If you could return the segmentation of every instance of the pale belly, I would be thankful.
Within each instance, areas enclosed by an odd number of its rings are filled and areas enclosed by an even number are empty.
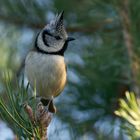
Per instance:
[[[25,65],[25,73],[27,77],[32,88],[36,88],[37,94],[42,97],[49,98],[59,95],[64,88],[66,81],[66,68],[64,60],[64,57],[57,55],[48,55],[35,52],[30,52],[26,58]]]

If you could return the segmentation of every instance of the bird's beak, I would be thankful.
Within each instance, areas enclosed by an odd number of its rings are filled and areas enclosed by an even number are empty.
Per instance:
[[[74,40],[76,39],[72,37],[68,37],[66,41],[69,42]]]

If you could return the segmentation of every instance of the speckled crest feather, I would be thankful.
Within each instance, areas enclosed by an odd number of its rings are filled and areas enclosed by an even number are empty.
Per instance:
[[[63,38],[67,38],[67,36],[68,36],[64,26],[63,19],[64,11],[62,11],[59,15],[57,14],[55,21],[55,23],[56,27],[55,25],[57,34],[61,35]]]

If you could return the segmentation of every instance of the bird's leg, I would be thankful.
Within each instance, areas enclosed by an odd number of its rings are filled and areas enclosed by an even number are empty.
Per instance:
[[[45,107],[46,109],[46,111],[48,111],[52,113],[56,113],[56,107],[55,107],[53,102],[53,98],[51,99],[40,98],[42,99],[40,100]]]
[[[49,100],[47,105],[45,107],[45,111],[48,112],[49,111],[49,107],[52,101],[52,100],[53,99]]]

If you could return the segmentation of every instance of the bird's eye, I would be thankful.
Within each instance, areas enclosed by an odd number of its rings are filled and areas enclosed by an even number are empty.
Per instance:
[[[58,40],[63,39],[59,36],[55,36],[55,39]]]

